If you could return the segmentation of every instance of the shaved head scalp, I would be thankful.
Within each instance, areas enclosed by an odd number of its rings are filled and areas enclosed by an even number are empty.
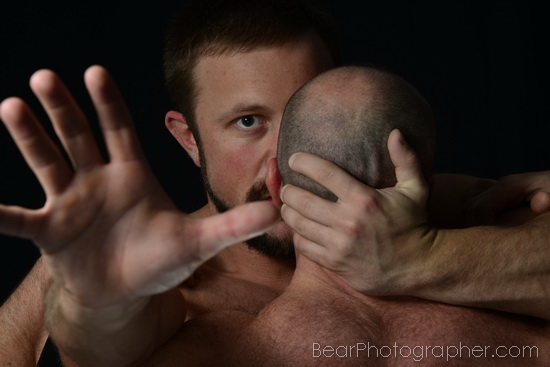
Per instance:
[[[302,175],[291,170],[288,165],[288,160],[293,153],[300,152],[311,153],[333,162],[359,180],[372,187],[379,188],[393,186],[396,181],[394,167],[390,159],[387,144],[389,133],[394,129],[399,129],[418,155],[426,177],[431,174],[436,144],[435,120],[430,106],[419,92],[410,84],[396,74],[369,67],[340,67],[321,74],[301,87],[288,102],[281,124],[278,149],[278,166],[283,182],[298,186],[327,199],[335,201],[336,196],[320,185]]]

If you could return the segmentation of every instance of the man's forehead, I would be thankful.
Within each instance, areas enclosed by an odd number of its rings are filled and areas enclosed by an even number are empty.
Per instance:
[[[331,62],[329,54],[323,55],[323,50],[318,50],[318,44],[309,39],[301,39],[287,44],[267,47],[260,47],[246,51],[236,51],[219,55],[210,55],[202,56],[198,61],[195,71],[195,76],[197,96],[197,109],[207,106],[211,108],[228,110],[224,114],[236,109],[237,105],[257,104],[273,111],[283,109],[291,95],[303,84],[329,67]]]

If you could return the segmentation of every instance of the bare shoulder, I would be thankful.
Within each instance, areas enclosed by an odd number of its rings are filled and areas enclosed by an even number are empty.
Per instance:
[[[315,292],[305,293],[296,289],[289,289],[284,294],[261,311],[255,319],[248,325],[246,342],[256,348],[255,361],[264,366],[330,366],[337,365],[356,366],[365,366],[365,360],[351,357],[356,351],[346,350],[350,358],[339,358],[334,350],[326,352],[332,356],[327,358],[321,358],[319,352],[325,348],[336,348],[340,346],[350,347],[366,340],[379,339],[383,332],[377,316],[373,309],[351,299],[335,294],[328,295],[324,292]],[[369,361],[369,366],[375,367],[381,365],[376,361]],[[343,349],[338,351],[339,356]]]

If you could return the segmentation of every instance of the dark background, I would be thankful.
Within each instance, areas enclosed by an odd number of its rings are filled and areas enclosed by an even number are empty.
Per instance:
[[[351,63],[370,62],[384,65],[398,72],[419,88],[433,106],[439,122],[439,147],[435,171],[462,173],[494,178],[513,173],[548,169],[550,165],[548,101],[548,57],[544,55],[548,46],[548,22],[540,5],[524,1],[452,1],[430,2],[410,1],[360,2],[323,0],[320,4],[333,15],[341,30],[344,60]],[[204,202],[198,171],[164,128],[164,115],[170,108],[163,86],[161,60],[163,30],[168,16],[183,2],[171,1],[125,5],[120,3],[20,1],[0,8],[0,100],[13,95],[23,97],[46,123],[44,114],[28,86],[28,78],[37,69],[50,68],[59,73],[93,122],[94,113],[82,82],[82,75],[87,66],[98,63],[106,66],[117,80],[133,114],[142,143],[152,166],[163,186],[183,210],[192,211]],[[45,196],[2,125],[0,129],[0,203],[38,208],[42,206]],[[38,250],[29,242],[1,236],[0,297],[3,301],[28,271],[38,256]]]

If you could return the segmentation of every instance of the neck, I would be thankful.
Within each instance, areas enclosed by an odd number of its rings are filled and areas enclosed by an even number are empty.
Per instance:
[[[203,267],[213,271],[222,273],[229,276],[248,281],[252,281],[259,284],[276,290],[282,292],[288,285],[293,275],[296,264],[294,259],[282,260],[269,257],[249,248],[245,243],[238,243],[222,250],[213,258],[203,265]],[[218,214],[212,204],[208,204],[194,213],[196,217],[205,217]]]
[[[238,243],[223,250],[214,258],[214,262],[210,265],[214,266],[220,270],[230,274],[248,279],[253,279],[259,282],[273,283],[283,282],[287,285],[292,277],[295,266],[294,260],[280,260],[269,257],[251,249],[245,243]]]
[[[291,283],[292,286],[304,287],[304,286],[310,289],[315,289],[312,287],[322,288],[328,291],[342,292],[348,295],[361,299],[365,297],[364,295],[356,291],[331,271],[315,263],[297,252],[297,261],[295,273]]]

